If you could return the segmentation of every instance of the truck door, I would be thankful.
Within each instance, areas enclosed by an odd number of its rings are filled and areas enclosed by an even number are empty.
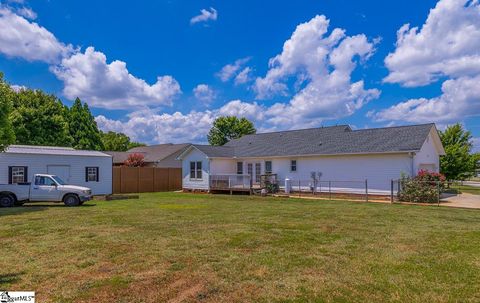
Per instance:
[[[36,176],[30,194],[30,201],[59,201],[59,192],[57,188],[56,184],[53,179],[45,176]]]

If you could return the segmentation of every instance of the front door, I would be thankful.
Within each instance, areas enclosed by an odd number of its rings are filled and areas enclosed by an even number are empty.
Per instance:
[[[256,162],[252,163],[247,163],[247,172],[250,176],[252,180],[252,184],[258,185],[259,183],[260,185],[261,173],[261,163],[259,162]]]

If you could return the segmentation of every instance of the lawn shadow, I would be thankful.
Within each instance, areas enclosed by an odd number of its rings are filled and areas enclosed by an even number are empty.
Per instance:
[[[23,206],[19,206],[6,208],[0,208],[0,217],[12,215],[16,215],[33,212],[46,210],[50,208],[70,208],[62,204],[43,204],[33,203],[31,204],[24,204]],[[85,205],[77,206],[78,207],[82,208],[87,207],[92,207],[97,205],[95,204],[83,204]]]
[[[7,286],[13,283],[20,281],[20,276],[24,274],[24,272],[19,272],[21,273],[14,273],[0,274],[0,286]]]

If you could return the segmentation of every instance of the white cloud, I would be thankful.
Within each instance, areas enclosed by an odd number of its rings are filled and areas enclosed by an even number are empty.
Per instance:
[[[464,77],[445,81],[442,85],[442,95],[430,99],[422,98],[409,100],[398,104],[374,114],[374,118],[379,121],[393,121],[424,122],[431,122],[433,121],[442,123],[457,122],[467,117],[480,115],[480,75],[473,77]]]
[[[37,18],[37,14],[31,9],[26,7],[21,7],[16,11],[18,15],[22,16],[30,20],[34,20]]]
[[[195,16],[190,20],[190,24],[195,24],[201,22],[206,22],[210,20],[214,21],[217,20],[218,16],[217,10],[212,7],[209,9],[203,9],[201,10],[199,15]]]
[[[480,137],[476,137],[472,139],[473,143],[473,145],[472,152],[476,153],[480,153]]]
[[[97,116],[96,121],[101,130],[107,131],[112,130],[112,131],[123,132],[135,140],[147,143],[166,143],[171,142],[175,143],[188,142],[206,143],[206,135],[210,129],[215,118],[222,115],[234,115],[248,118],[256,122],[256,119],[261,119],[261,108],[255,103],[246,103],[239,100],[234,100],[215,110],[209,110],[202,112],[193,111],[189,113],[185,114],[178,112],[172,114],[162,113],[158,113],[152,110],[147,110],[135,112],[130,114],[127,121],[122,121],[109,119],[104,116]]]
[[[215,91],[207,85],[205,84],[198,84],[193,90],[194,95],[197,100],[199,100],[208,105],[210,103],[215,99],[216,95]]]
[[[22,90],[26,90],[27,88],[26,86],[20,85],[10,85],[11,88],[16,92],[18,92]]]
[[[176,80],[170,76],[163,76],[157,77],[157,82],[150,86],[145,80],[137,78],[127,71],[126,63],[118,60],[108,63],[105,55],[92,47],[88,47],[84,53],[79,52],[68,58],[63,59],[60,65],[51,69],[58,78],[64,82],[64,86],[63,93],[67,98],[72,99],[79,97],[93,106],[114,109],[132,109],[132,107],[151,107],[171,105],[174,97],[181,93],[180,86]]]
[[[225,65],[217,74],[217,75],[220,79],[223,82],[227,82],[232,79],[238,76],[238,73],[243,66],[251,59],[250,57],[246,57],[246,58],[237,59],[234,63]]]
[[[362,60],[367,60],[374,50],[373,44],[367,41],[366,35],[346,36],[344,30],[336,28],[328,35],[329,20],[324,16],[317,16],[309,21],[298,26],[290,38],[284,44],[282,53],[271,59],[269,63],[270,68],[264,78],[257,78],[254,87],[258,99],[263,99],[278,95],[288,95],[289,91],[287,83],[292,76],[297,79],[297,87],[303,87],[293,96],[288,104],[282,103],[276,103],[267,112],[270,124],[286,127],[315,126],[320,124],[323,120],[334,119],[350,115],[369,101],[378,97],[380,93],[377,89],[364,89],[364,81],[351,82],[351,75],[357,64],[354,60],[357,56]]]
[[[390,72],[384,81],[392,83],[399,83],[407,87],[422,86],[432,83],[445,76],[456,78],[460,77],[477,75],[480,71],[480,6],[478,0],[440,0],[435,8],[431,10],[425,23],[420,29],[416,27],[410,28],[409,24],[403,25],[398,31],[395,51],[386,57],[385,63]]]
[[[245,67],[242,71],[237,74],[234,80],[235,85],[245,84],[246,83],[252,80],[251,75],[252,69],[249,67]]]
[[[40,61],[52,64],[57,63],[63,58],[70,55],[74,50],[72,45],[66,45],[57,40],[53,34],[43,27],[34,22],[29,21],[23,17],[16,14],[6,7],[0,4],[0,52],[9,57],[13,57],[22,58],[28,61]]]
[[[371,115],[376,119],[380,121],[436,122],[442,124],[461,121],[467,117],[480,116],[480,88],[478,84],[480,80],[480,6],[478,1],[454,0],[441,0],[430,12],[428,17],[421,29],[415,28],[410,29],[408,23],[398,30],[397,49],[386,57],[385,62],[391,72],[384,81],[399,83],[405,86],[423,86],[437,81],[442,77],[449,77],[442,85],[442,95],[432,98],[418,98],[405,101]]]

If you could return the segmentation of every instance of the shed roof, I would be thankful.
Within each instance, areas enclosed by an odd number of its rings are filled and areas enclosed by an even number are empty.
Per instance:
[[[52,155],[75,156],[84,156],[107,157],[112,157],[105,153],[97,151],[85,150],[77,150],[73,148],[66,147],[46,146],[41,146],[19,145],[10,145],[5,152],[11,154],[39,154]]]

